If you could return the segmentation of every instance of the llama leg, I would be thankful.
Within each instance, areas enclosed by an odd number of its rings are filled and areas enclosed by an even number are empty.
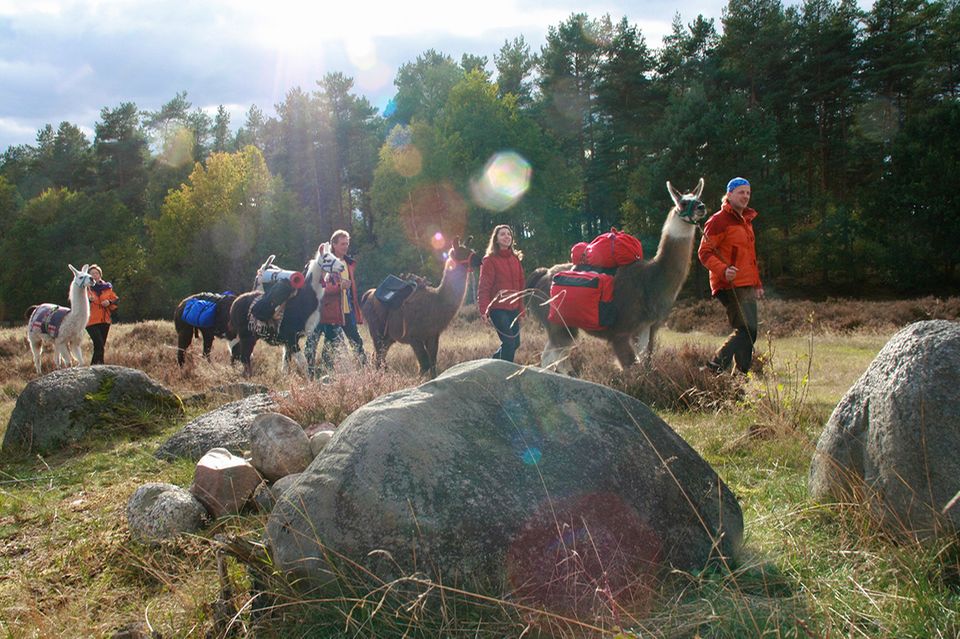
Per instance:
[[[243,376],[248,377],[252,376],[252,368],[251,357],[256,343],[256,339],[251,337],[246,338],[241,338],[239,346],[240,356],[240,360],[243,366]]]
[[[573,370],[569,357],[574,336],[564,327],[553,325],[547,325],[548,340],[541,355],[541,367],[565,374],[572,374]]]
[[[413,340],[410,344],[417,358],[421,377],[426,377],[430,372],[430,361],[426,345],[423,341],[417,340]]]
[[[372,330],[370,332],[374,347],[374,355],[375,363],[378,368],[385,366],[385,362],[386,354],[391,344],[383,336]]]
[[[209,361],[214,341],[214,334],[213,329],[208,328],[201,331],[203,339],[203,357]]]
[[[281,372],[285,374],[291,369],[290,362],[293,361],[293,367],[302,375],[309,378],[307,363],[307,359],[303,352],[299,349],[298,345],[289,345],[285,344],[283,347],[283,359],[281,367]]]
[[[55,343],[54,347],[55,359],[55,364],[57,369],[64,368],[67,364],[68,360],[68,356],[65,352],[66,346],[61,343]]]
[[[240,342],[239,338],[235,338],[228,340],[228,345],[231,355],[231,365],[240,359],[240,350],[239,346]]]
[[[622,368],[626,369],[637,363],[637,356],[629,336],[621,336],[614,338],[611,342],[611,346]]]
[[[35,340],[32,335],[28,335],[28,339],[30,346],[36,371],[38,375],[42,375],[42,368],[41,359],[43,348],[43,344],[41,340],[37,339]]]
[[[662,324],[659,322],[653,322],[647,329],[646,333],[647,337],[644,341],[642,332],[637,344],[641,350],[640,354],[645,365],[650,366],[652,362],[653,354],[655,349],[657,332]]]
[[[425,341],[425,345],[430,366],[429,368],[431,380],[437,376],[437,365],[439,341],[439,334],[428,337]]]
[[[391,340],[384,338],[377,344],[375,344],[375,358],[377,367],[381,368],[385,368],[386,364],[386,357],[389,350],[394,342]]]
[[[72,345],[72,360],[70,364],[72,366],[77,366],[82,365],[83,357],[82,347],[79,341]]]
[[[634,350],[637,356],[637,361],[642,362],[646,367],[651,364],[655,341],[656,332],[658,327],[656,323],[642,325],[633,340]]]
[[[185,358],[185,352],[192,342],[192,328],[189,331],[181,329],[178,333],[177,362],[180,367],[184,366]]]

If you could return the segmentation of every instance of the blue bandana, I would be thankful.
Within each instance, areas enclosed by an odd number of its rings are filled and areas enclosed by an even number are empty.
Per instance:
[[[727,193],[731,192],[737,188],[741,186],[750,186],[750,184],[745,178],[739,177],[735,177],[728,182],[727,187]]]

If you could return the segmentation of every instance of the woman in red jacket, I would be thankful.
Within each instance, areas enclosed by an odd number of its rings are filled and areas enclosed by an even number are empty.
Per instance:
[[[755,238],[752,223],[758,212],[747,206],[752,194],[750,183],[740,176],[728,182],[721,209],[706,222],[698,254],[699,260],[709,271],[712,295],[724,304],[729,322],[734,330],[706,366],[715,372],[725,372],[734,360],[738,370],[744,373],[749,371],[758,328],[757,300],[763,298],[764,292],[760,278],[755,249]]]
[[[114,292],[111,283],[102,280],[102,270],[96,263],[89,267],[88,271],[95,283],[88,289],[87,294],[90,305],[90,315],[86,329],[93,342],[93,353],[90,365],[103,364],[105,345],[112,320],[111,313],[117,309],[118,296]]]
[[[523,300],[519,294],[525,287],[525,279],[521,263],[522,252],[515,250],[512,229],[506,224],[496,226],[492,232],[485,256],[481,264],[478,287],[478,310],[483,321],[491,323],[497,331],[502,345],[491,357],[512,362],[520,343],[520,332],[519,319],[523,309]]]

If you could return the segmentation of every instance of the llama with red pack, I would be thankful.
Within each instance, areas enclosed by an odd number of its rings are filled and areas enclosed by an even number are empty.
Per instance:
[[[667,188],[674,205],[666,216],[657,253],[650,261],[639,259],[643,252],[632,249],[637,258],[610,271],[604,271],[608,267],[569,263],[536,269],[528,278],[526,287],[538,290],[539,294],[530,297],[530,310],[547,329],[548,339],[541,357],[541,365],[572,372],[568,355],[580,330],[572,321],[583,324],[583,331],[609,342],[621,366],[627,368],[638,361],[634,343],[639,343],[648,355],[652,352],[656,330],[669,314],[678,293],[689,272],[697,225],[706,215],[706,208],[700,198],[704,185],[703,178],[691,193],[681,194],[667,181]],[[605,239],[602,235],[595,249],[574,247],[576,252],[583,251],[583,262],[617,263],[617,244],[621,244],[620,260],[631,259],[630,240],[614,235]]]

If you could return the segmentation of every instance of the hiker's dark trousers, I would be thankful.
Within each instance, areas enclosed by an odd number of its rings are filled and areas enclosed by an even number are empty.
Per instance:
[[[344,340],[344,335],[349,341],[361,364],[366,364],[366,357],[363,346],[363,341],[358,329],[355,313],[345,313],[343,325],[327,324],[318,324],[312,333],[307,339],[304,352],[308,366],[308,372],[311,378],[315,377],[318,371],[315,361],[316,353],[320,337],[324,336],[324,344],[321,351],[321,360],[324,368],[332,371],[334,364],[334,356],[336,349]]]
[[[92,325],[86,327],[86,331],[91,338],[93,343],[93,352],[91,361],[91,365],[104,364],[104,358],[105,344],[110,327],[110,323],[100,323]]]
[[[519,311],[498,309],[491,309],[488,313],[489,319],[497,331],[502,345],[491,357],[497,359],[513,362],[516,351],[520,344],[520,327],[518,319]]]
[[[756,296],[754,287],[739,287],[733,289],[719,290],[715,297],[724,305],[729,323],[734,330],[716,353],[710,364],[716,371],[726,371],[730,366],[731,362],[735,362],[737,369],[744,373],[748,372],[751,366],[754,344],[757,338],[758,326],[758,313]]]

